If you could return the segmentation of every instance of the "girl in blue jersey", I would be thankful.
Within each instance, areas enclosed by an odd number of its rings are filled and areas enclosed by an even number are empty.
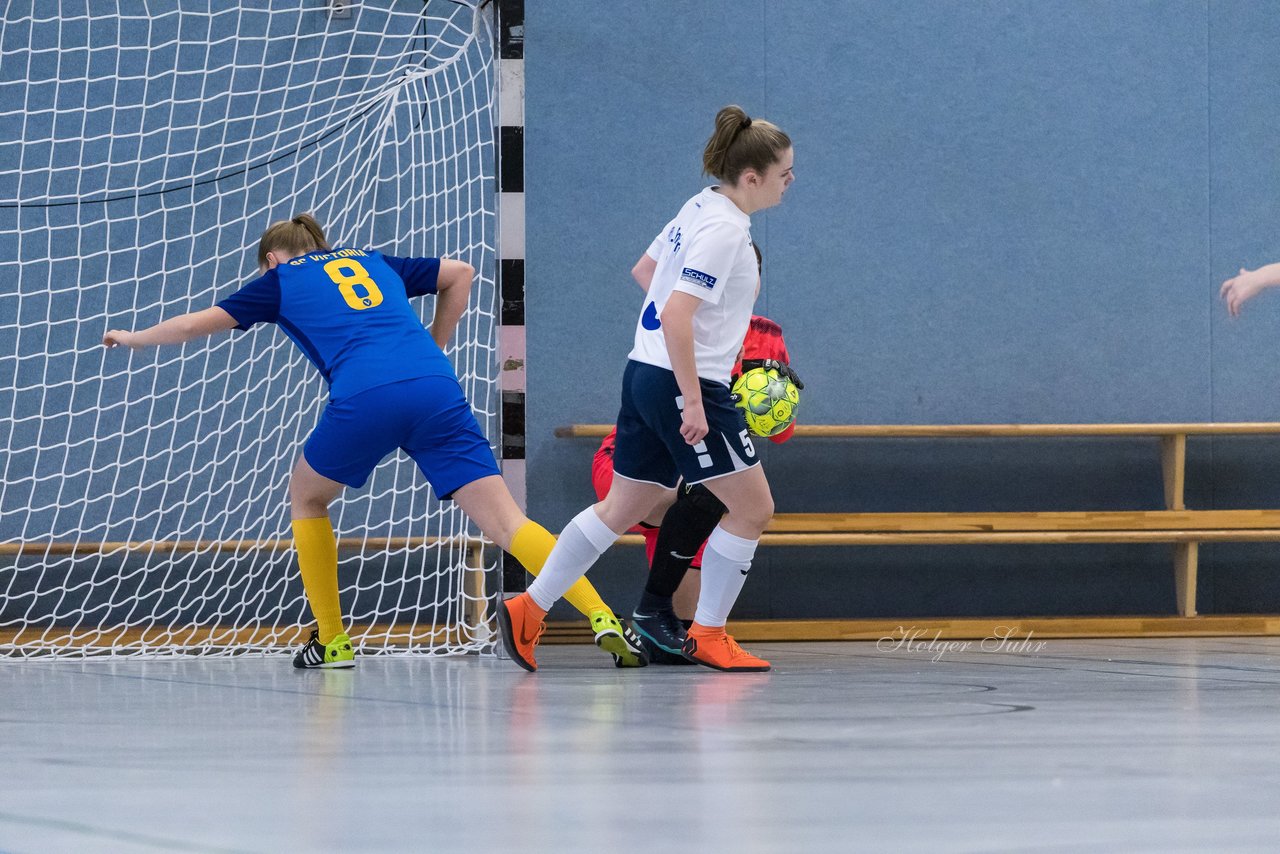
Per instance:
[[[677,483],[704,484],[728,509],[706,543],[698,606],[682,650],[686,658],[713,668],[731,672],[769,670],[769,663],[744,651],[725,631],[727,617],[742,588],[761,535],[773,513],[772,496],[741,413],[730,400],[729,375],[747,330],[760,280],[750,234],[750,214],[778,204],[794,177],[791,139],[773,123],[749,118],[738,106],[728,106],[718,112],[715,129],[703,152],[704,171],[722,181],[688,200],[636,263],[633,274],[646,293],[624,377],[611,489],[602,501],[578,514],[563,531],[542,572],[522,595],[499,603],[499,624],[513,659],[527,670],[537,669],[534,654],[541,621],[546,612],[622,533],[671,502]]]
[[[345,486],[361,488],[378,462],[400,447],[410,454],[441,500],[453,499],[486,536],[536,574],[554,545],[554,538],[520,511],[502,479],[492,453],[443,349],[467,306],[474,269],[462,261],[432,258],[399,258],[360,248],[330,248],[320,225],[308,214],[270,225],[260,241],[257,258],[261,275],[214,307],[174,318],[137,332],[110,330],[102,340],[106,347],[174,344],[233,328],[245,330],[260,322],[276,323],[320,371],[329,385],[329,401],[293,469],[289,489],[293,531],[305,592],[319,626],[293,661],[297,668],[354,666],[354,650],[344,628],[338,592],[336,541],[327,508]],[[597,642],[621,666],[641,666],[648,662],[636,639],[589,586],[577,588],[574,601],[592,620]],[[435,314],[428,334],[408,298],[435,294]]]

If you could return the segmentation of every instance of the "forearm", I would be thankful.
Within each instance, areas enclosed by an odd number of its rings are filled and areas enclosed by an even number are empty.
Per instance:
[[[1249,274],[1255,281],[1258,286],[1267,288],[1280,286],[1280,262],[1276,262],[1259,268],[1253,271]]]
[[[167,319],[144,330],[134,332],[136,346],[150,346],[180,344],[207,334],[195,322],[194,312]]]
[[[465,312],[469,300],[470,282],[463,284],[455,284],[438,293],[436,299],[434,316],[429,332],[439,347],[443,350],[455,331],[458,323]]]
[[[663,318],[663,331],[669,358],[686,407],[702,404],[701,388],[696,367],[693,332],[691,320],[687,318]]]
[[[121,345],[134,349],[165,344],[177,344],[235,327],[238,322],[221,306],[208,309],[171,318],[146,329],[135,332],[120,330],[108,330],[103,339],[103,345],[109,348]]]

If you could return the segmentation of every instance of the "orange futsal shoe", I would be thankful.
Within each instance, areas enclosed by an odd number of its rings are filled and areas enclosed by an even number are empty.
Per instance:
[[[743,650],[733,638],[729,636],[723,627],[704,627],[695,622],[688,630],[683,649],[683,656],[692,662],[726,672],[759,672],[771,670],[770,663]]]
[[[512,598],[499,601],[497,612],[498,621],[506,650],[513,660],[528,672],[536,671],[535,648],[545,628],[545,624],[542,620],[545,614],[526,592]]]

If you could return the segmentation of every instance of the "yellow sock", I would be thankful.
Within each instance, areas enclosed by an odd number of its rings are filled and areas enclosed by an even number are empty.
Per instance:
[[[513,537],[509,551],[532,575],[537,576],[556,542],[555,537],[543,527],[535,522],[529,521],[518,530]],[[590,582],[583,576],[567,592],[564,597],[570,604],[584,615],[590,617],[591,612],[599,610],[611,611]]]
[[[327,643],[344,630],[337,580],[337,554],[336,539],[328,516],[294,520],[292,525],[300,570],[306,595],[314,616],[317,620],[320,643]]]

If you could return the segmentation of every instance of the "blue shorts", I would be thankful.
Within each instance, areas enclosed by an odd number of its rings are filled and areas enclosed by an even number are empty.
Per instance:
[[[355,488],[363,486],[376,464],[400,447],[415,461],[440,500],[448,499],[455,490],[483,477],[500,474],[489,443],[479,426],[457,380],[451,377],[430,376],[381,385],[327,404],[318,423],[304,446],[304,456],[313,469],[323,476]]]
[[[700,443],[690,446],[681,435],[683,399],[673,372],[667,369],[629,360],[623,379],[622,404],[618,419],[613,471],[624,478],[674,488],[682,478],[690,485],[748,469],[759,462],[742,413],[731,401],[729,388],[702,378],[700,383],[709,432]]]

